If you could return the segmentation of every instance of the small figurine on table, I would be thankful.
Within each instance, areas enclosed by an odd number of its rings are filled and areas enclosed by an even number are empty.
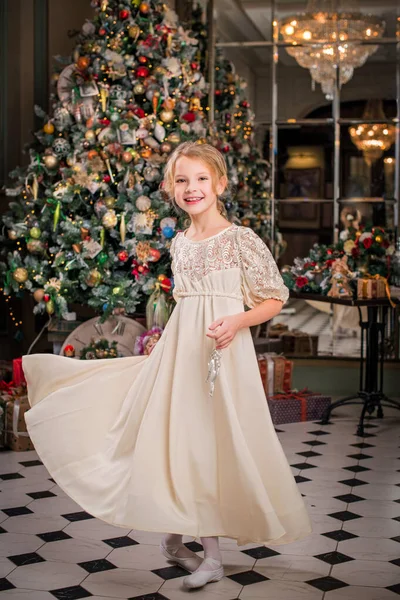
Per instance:
[[[348,266],[347,261],[347,256],[343,256],[343,257],[334,261],[331,268],[331,287],[328,293],[328,296],[337,298],[344,297],[352,297],[353,294],[349,282],[353,275]]]

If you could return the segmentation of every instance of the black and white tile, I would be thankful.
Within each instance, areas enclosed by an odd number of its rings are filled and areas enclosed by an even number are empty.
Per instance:
[[[342,407],[327,426],[311,422],[281,425],[277,428],[284,450],[305,500],[313,523],[313,533],[304,540],[282,546],[261,547],[253,544],[240,548],[230,539],[220,539],[226,574],[224,579],[195,592],[197,600],[359,600],[394,600],[400,597],[400,421],[394,410],[382,420],[371,418],[367,420],[364,439],[355,435],[360,407]],[[172,566],[160,555],[158,548],[161,535],[113,527],[88,515],[56,485],[34,452],[19,453],[1,452],[0,457],[0,595],[6,600],[38,600],[91,598],[95,600],[186,600],[189,593],[182,588],[183,569]],[[201,553],[201,546],[187,537],[187,542],[193,550]]]

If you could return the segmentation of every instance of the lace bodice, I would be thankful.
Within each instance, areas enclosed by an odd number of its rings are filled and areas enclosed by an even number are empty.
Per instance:
[[[240,269],[240,288],[237,292],[242,294],[244,303],[251,308],[263,301],[270,298],[277,299],[286,302],[288,298],[288,290],[284,284],[276,264],[267,246],[255,232],[249,228],[233,224],[228,228],[215,235],[200,241],[193,241],[186,238],[183,232],[179,232],[173,240],[170,249],[172,260],[172,270],[175,277],[186,277],[192,281],[197,282],[212,272],[233,269]]]

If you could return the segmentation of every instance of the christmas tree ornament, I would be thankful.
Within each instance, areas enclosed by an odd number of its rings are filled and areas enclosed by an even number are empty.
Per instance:
[[[122,245],[125,241],[126,237],[126,230],[125,213],[122,213],[121,215],[120,226],[120,235]]]
[[[77,61],[77,65],[78,69],[82,71],[86,70],[89,67],[90,63],[90,58],[86,56],[80,56]]]
[[[149,59],[145,56],[139,56],[138,58],[138,62],[141,64],[147,64],[148,60]],[[149,99],[151,99],[150,97]]]
[[[176,227],[176,218],[170,217],[164,217],[160,222],[160,228],[162,229],[166,227],[171,227],[174,231]]]
[[[57,201],[56,206],[53,217],[53,232],[55,232],[60,218],[61,209],[61,205],[60,201]]]
[[[174,229],[171,227],[164,227],[162,230],[162,234],[163,234],[165,238],[169,239],[173,237],[174,233]]]
[[[97,255],[96,259],[99,265],[102,266],[107,262],[109,257],[108,256],[106,252],[102,251]]]
[[[196,97],[190,99],[189,110],[193,112],[200,111],[201,109],[201,102],[200,98]]]
[[[101,107],[103,112],[106,112],[107,106],[107,102],[109,94],[109,93],[108,89],[104,86],[101,86],[100,91],[100,95]],[[104,124],[104,123],[105,122],[101,123]]]
[[[130,14],[128,10],[124,9],[122,9],[119,13],[119,17],[121,20],[125,20],[128,19]]]
[[[170,291],[172,287],[172,283],[170,279],[168,277],[164,277],[164,279],[160,282],[160,286],[161,288],[164,292],[168,292]]]
[[[158,170],[158,169],[149,166],[145,168],[143,172],[144,179],[148,182],[152,183],[160,178],[160,174]]]
[[[150,72],[148,68],[143,66],[136,68],[136,76],[142,78],[146,78],[148,77]]]
[[[45,251],[45,247],[42,241],[38,239],[34,239],[32,238],[28,240],[26,244],[27,250],[32,254],[41,254]]]
[[[159,116],[160,120],[164,122],[165,123],[171,123],[174,119],[175,116],[173,111],[171,110],[164,110],[160,112]]]
[[[149,4],[145,2],[141,2],[141,3],[139,6],[139,11],[143,14],[147,15],[149,12],[150,8]]]
[[[76,243],[72,245],[72,248],[76,254],[80,254],[81,252],[81,245],[77,243]]]
[[[28,279],[28,270],[22,267],[18,267],[13,271],[12,276],[15,281],[19,283],[25,283]]]
[[[111,209],[115,206],[116,202],[116,198],[115,198],[111,196],[108,196],[104,198],[104,205],[109,209]]]
[[[118,221],[117,215],[116,214],[114,210],[110,209],[103,215],[102,220],[102,225],[108,229],[111,229],[115,227]]]
[[[81,227],[80,230],[81,240],[84,240],[89,237],[89,229],[85,227]]]
[[[136,83],[133,89],[134,94],[139,95],[143,95],[145,92],[145,88],[143,84],[139,83]]]
[[[96,139],[96,135],[94,131],[90,129],[85,132],[85,139],[90,142],[94,142]]]
[[[124,151],[122,155],[122,159],[125,163],[129,164],[133,159],[132,153],[128,151]]]
[[[136,42],[140,34],[140,28],[138,25],[134,24],[129,27],[128,32],[129,36]]]
[[[44,133],[48,134],[49,135],[53,134],[55,129],[53,124],[51,122],[47,122],[44,126],[43,129]]]
[[[32,239],[39,239],[41,235],[41,231],[39,227],[35,226],[30,229],[29,233]]]
[[[102,280],[102,276],[100,272],[99,272],[97,268],[93,268],[95,269],[90,269],[90,270],[85,280],[86,284],[90,287],[96,287],[100,284]]]
[[[160,142],[163,142],[165,138],[166,134],[165,128],[159,123],[156,123],[153,132],[154,137]]]
[[[152,155],[152,152],[150,148],[144,148],[140,153],[141,157],[145,159],[149,159]]]
[[[54,303],[52,299],[49,299],[46,303],[45,307],[46,311],[49,315],[52,315],[55,311],[55,307]]]
[[[137,198],[135,203],[136,207],[139,210],[143,212],[147,211],[151,206],[151,201],[149,197],[142,195]]]
[[[98,151],[93,149],[89,151],[87,156],[89,160],[92,160],[98,157]],[[67,158],[67,162],[68,164],[68,160]]]
[[[100,231],[100,242],[101,248],[103,248],[105,243],[105,228],[103,227]]]
[[[8,235],[9,239],[14,241],[15,240],[18,238],[18,235],[16,231],[11,229],[9,230],[8,231]]]
[[[168,141],[173,144],[179,144],[181,140],[181,138],[179,134],[175,132],[170,134],[169,134],[167,138]]]
[[[170,97],[166,97],[163,103],[163,107],[168,111],[174,110],[176,103],[175,99],[174,99]]]
[[[121,250],[117,255],[119,261],[123,262],[124,263],[128,260],[129,256],[128,252],[125,250]]]
[[[160,251],[158,249],[154,248],[150,248],[149,250],[149,254],[148,259],[150,262],[156,262],[160,259],[161,255]]]
[[[171,144],[167,142],[165,142],[161,144],[160,149],[162,153],[166,153],[168,154],[171,152],[172,148]]]
[[[61,158],[68,155],[71,149],[70,143],[65,138],[59,137],[61,138],[58,138],[54,141],[52,146],[55,154],[58,158]]]
[[[59,162],[57,157],[53,154],[48,154],[43,157],[43,161],[46,167],[51,170],[56,168],[58,166]]]
[[[63,350],[63,354],[65,357],[69,357],[74,358],[75,356],[75,349],[73,345],[69,344],[65,346]]]
[[[50,299],[50,295],[47,293],[46,292],[43,296],[43,298],[44,302],[48,302]]]
[[[144,138],[144,144],[154,150],[157,150],[159,147],[159,142],[157,142],[157,140],[151,136],[146,136],[148,137]]]
[[[44,290],[42,289],[36,289],[33,293],[34,300],[38,303],[42,301],[44,296]]]

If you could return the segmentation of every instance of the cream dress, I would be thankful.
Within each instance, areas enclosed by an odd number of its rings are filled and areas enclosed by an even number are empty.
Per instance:
[[[293,542],[311,533],[309,516],[271,421],[249,328],[240,330],[228,348],[222,350],[221,365],[213,396],[209,396],[208,363],[216,342],[205,336],[210,324],[217,318],[243,312],[244,306],[253,307],[268,297],[287,301],[288,293],[268,248],[251,229],[234,225],[203,241],[190,241],[181,231],[173,240],[171,251],[177,304],[158,343],[150,356],[83,361],[47,354],[24,356],[23,361],[31,408],[26,414],[27,427],[38,454],[57,484],[88,513],[113,525],[148,531],[180,533],[195,537],[223,536],[235,539],[239,545],[253,542],[267,545]]]

